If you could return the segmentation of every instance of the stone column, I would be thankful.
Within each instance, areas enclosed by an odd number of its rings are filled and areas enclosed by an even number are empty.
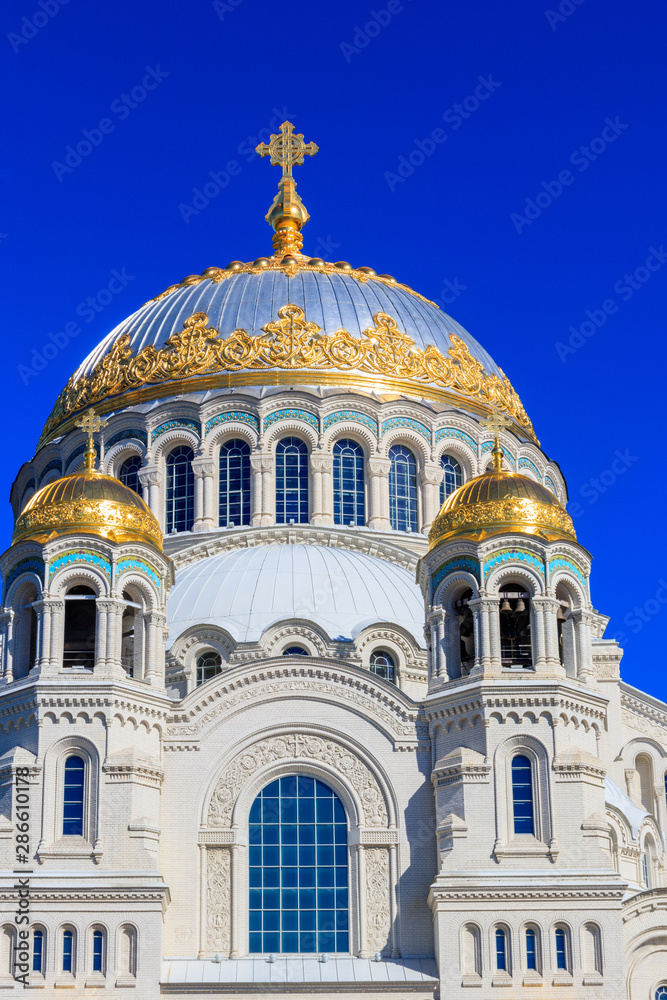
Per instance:
[[[333,491],[332,487],[333,455],[311,452],[310,457],[310,465],[313,491],[310,522],[314,525],[333,525]]]
[[[138,476],[143,489],[144,499],[155,516],[164,531],[164,512],[161,508],[160,499],[160,490],[162,479],[162,474],[160,468],[156,465],[151,465],[144,468],[139,471]]]
[[[194,514],[193,532],[209,531],[216,527],[217,520],[213,514],[213,480],[215,468],[215,464],[212,459],[200,457],[193,460],[192,465],[195,481]]]
[[[388,478],[391,463],[388,458],[376,456],[368,459],[367,466],[370,488],[369,492],[370,506],[368,526],[375,530],[390,530]]]
[[[253,501],[253,509],[251,522],[254,527],[269,526],[275,522],[275,503],[273,470],[274,466],[273,456],[269,454],[256,453],[251,455],[250,461],[253,479],[252,487]]]
[[[65,601],[61,598],[43,598],[41,603],[44,611],[44,626],[42,648],[42,655],[40,663],[40,674],[57,674],[62,668],[63,663],[64,621]]]
[[[103,632],[98,629],[98,637],[96,645],[96,672],[108,677],[125,678],[125,673],[121,666],[122,624],[122,618],[125,606],[122,601],[111,598],[97,598],[97,605],[98,625],[102,620],[102,613],[104,617]]]
[[[499,613],[499,603],[496,597],[481,596],[467,604],[473,613],[475,642],[475,664],[471,673],[498,673],[501,669]]]
[[[580,609],[573,611],[572,616],[575,622],[577,649],[578,677],[584,682],[588,682],[594,675],[592,656],[592,633],[593,615],[588,611]]]
[[[557,613],[561,603],[554,597],[549,595],[534,597],[532,602],[536,610],[540,612],[542,618],[543,640],[544,644],[543,653],[543,664],[553,671],[564,674],[564,669],[560,662],[558,646],[557,619]]]
[[[144,678],[151,686],[164,687],[165,675],[164,667],[165,655],[163,636],[165,617],[163,613],[156,611],[146,611],[144,615],[144,621],[146,625],[147,641]]]
[[[439,495],[439,488],[443,478],[443,471],[441,467],[431,464],[426,464],[419,474],[419,479],[421,487],[422,501],[422,532],[427,535],[434,520],[440,508]]]
[[[109,608],[107,599],[97,598],[96,603],[95,657],[94,660],[94,669],[96,674],[103,675],[107,674],[107,645]]]
[[[437,682],[449,680],[448,670],[445,627],[447,616],[446,610],[441,605],[435,605],[428,616],[428,623],[430,628],[432,673],[432,679]]]
[[[9,609],[0,616],[0,639],[2,646],[2,654],[1,666],[2,678],[6,683],[10,683],[13,679],[13,638],[15,611]]]

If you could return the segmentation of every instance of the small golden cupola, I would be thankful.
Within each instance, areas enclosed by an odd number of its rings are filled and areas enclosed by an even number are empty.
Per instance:
[[[162,532],[154,515],[140,496],[117,479],[95,469],[95,450],[93,434],[106,424],[91,408],[77,424],[88,436],[84,470],[61,478],[37,491],[28,501],[17,520],[13,536],[13,543],[32,540],[42,543],[53,538],[70,534],[94,535],[117,543],[138,542],[148,544],[162,551]]]
[[[478,541],[495,535],[511,533],[530,534],[549,541],[562,540],[576,542],[576,534],[571,517],[559,501],[548,488],[530,478],[503,468],[503,452],[499,440],[499,431],[508,424],[499,414],[495,413],[487,422],[494,432],[493,463],[490,469],[466,483],[447,497],[429,532],[429,550],[447,540],[462,538]]]

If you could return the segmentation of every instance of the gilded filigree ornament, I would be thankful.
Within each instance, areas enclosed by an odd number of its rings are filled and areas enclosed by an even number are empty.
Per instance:
[[[175,382],[174,392],[196,387],[189,380],[221,373],[269,370],[307,370],[351,374],[362,383],[379,379],[387,385],[431,387],[466,396],[485,407],[505,412],[524,433],[534,439],[532,424],[508,378],[487,374],[479,361],[473,357],[464,341],[451,333],[448,357],[431,345],[422,350],[397,325],[393,317],[381,312],[374,314],[375,325],[356,337],[343,328],[326,335],[316,324],[307,320],[301,307],[289,303],[278,310],[278,320],[266,324],[258,336],[239,328],[223,339],[218,330],[208,324],[208,315],[198,311],[186,320],[183,330],[170,336],[163,347],[146,346],[136,354],[131,351],[129,334],[119,338],[90,374],[70,378],[44,428],[42,442],[87,407],[134,390],[144,390],[141,399],[148,399],[164,383]]]

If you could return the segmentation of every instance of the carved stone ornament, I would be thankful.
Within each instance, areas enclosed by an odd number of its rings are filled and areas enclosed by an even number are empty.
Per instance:
[[[390,897],[390,878],[389,853],[386,848],[365,848],[366,892],[367,946],[371,953],[385,952],[390,951],[389,936],[391,928]]]
[[[339,773],[341,780],[354,788],[362,803],[365,825],[369,827],[387,826],[388,817],[384,798],[376,779],[367,766],[347,749],[333,740],[298,732],[262,740],[250,746],[235,758],[217,783],[210,802],[208,814],[208,825],[212,827],[226,827],[230,825],[233,808],[239,793],[246,781],[262,766],[287,759],[303,761],[311,760],[326,764]]]
[[[228,953],[231,945],[230,936],[230,887],[231,883],[230,870],[230,850],[223,848],[208,848],[206,854],[207,904],[207,949],[212,952]]]
[[[328,336],[306,318],[303,309],[294,304],[287,304],[278,310],[279,319],[264,326],[262,335],[251,335],[239,328],[223,339],[217,329],[208,325],[207,313],[196,312],[185,321],[183,331],[172,334],[162,347],[146,346],[136,354],[131,351],[129,334],[121,335],[90,374],[71,377],[58,399],[44,429],[41,441],[45,441],[66,421],[89,406],[131,390],[223,372],[276,369],[290,370],[303,369],[361,373],[449,390],[474,399],[486,406],[507,414],[534,440],[534,430],[518,396],[507,378],[487,374],[479,361],[473,357],[464,341],[451,333],[448,356],[443,356],[432,344],[422,351],[408,335],[399,330],[396,321],[381,311],[374,316],[375,326],[364,331],[361,337],[355,337],[343,328]],[[151,399],[151,390],[146,388],[145,397]]]

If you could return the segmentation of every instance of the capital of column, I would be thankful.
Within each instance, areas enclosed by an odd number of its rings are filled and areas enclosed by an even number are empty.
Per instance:
[[[333,468],[333,455],[325,453],[311,452],[310,455],[310,460],[311,470],[316,472],[325,473],[332,472]]]
[[[141,484],[144,488],[159,485],[161,481],[162,475],[160,468],[156,465],[146,466],[139,470],[138,477]]]
[[[425,464],[419,473],[419,480],[422,485],[426,485],[439,486],[443,479],[443,471],[441,467],[433,464]]]
[[[260,453],[256,453],[250,455],[250,461],[251,469],[255,472],[268,472],[271,470],[273,462],[272,456]]]
[[[201,457],[193,460],[191,464],[193,473],[196,478],[213,476],[215,468],[215,463],[213,459]]]
[[[389,458],[379,456],[375,456],[368,459],[367,463],[368,471],[371,476],[385,477],[388,476],[391,465],[391,462]]]

